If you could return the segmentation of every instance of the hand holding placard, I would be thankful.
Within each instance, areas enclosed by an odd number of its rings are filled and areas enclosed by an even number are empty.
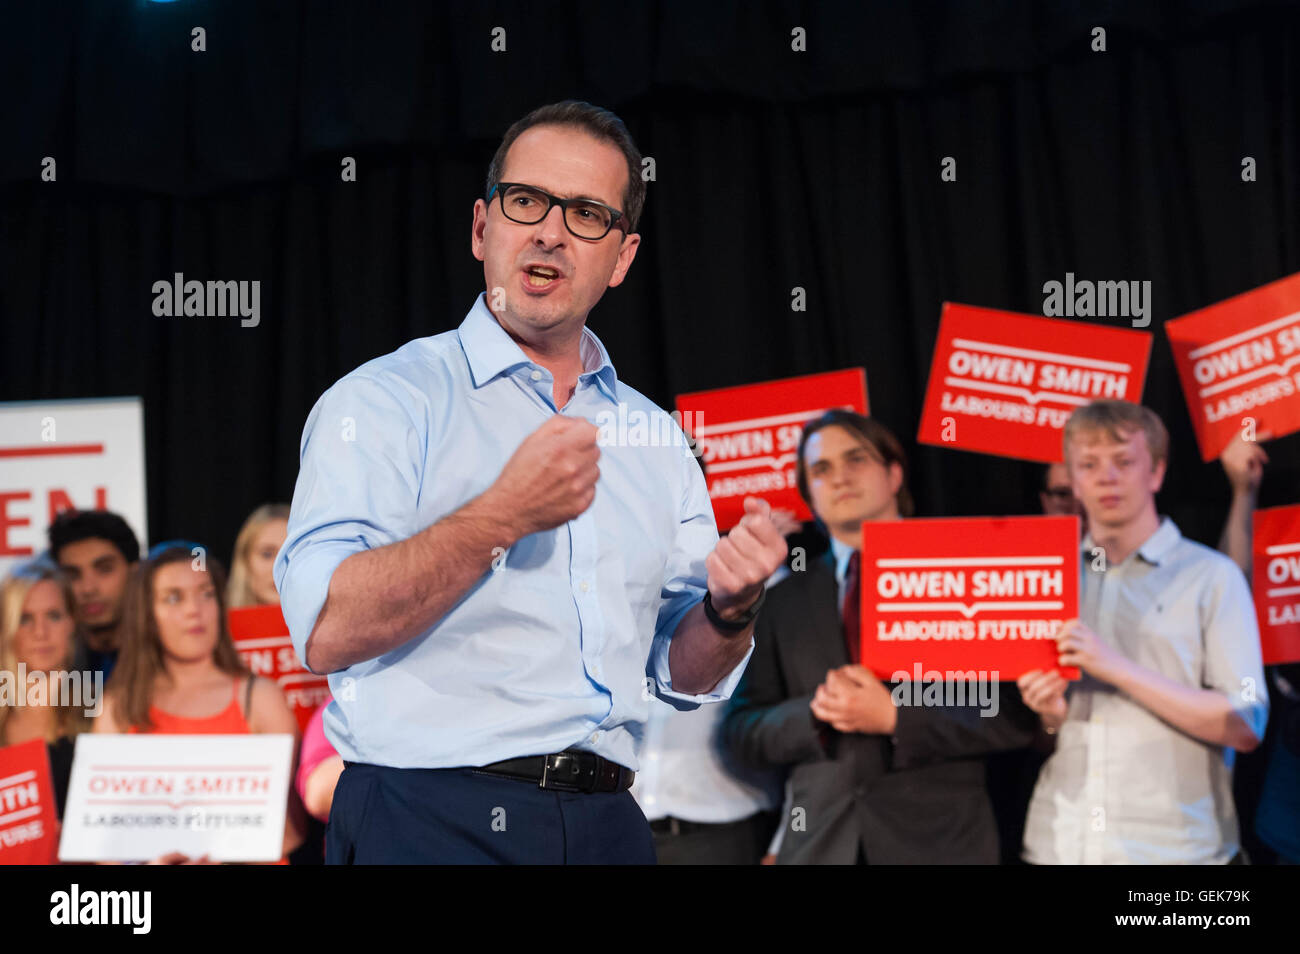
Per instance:
[[[1246,441],[1238,431],[1222,454],[1220,460],[1234,493],[1256,493],[1262,480],[1263,470],[1269,459],[1267,454],[1256,441]],[[1258,435],[1258,440],[1267,439],[1267,435]]]
[[[1109,684],[1116,684],[1129,662],[1127,658],[1099,638],[1096,633],[1079,619],[1073,618],[1061,624],[1056,635],[1060,665],[1076,667],[1099,681]]]
[[[1300,429],[1300,274],[1295,274],[1166,322],[1165,327],[1203,458],[1207,462],[1219,456],[1232,438],[1248,425],[1258,434],[1286,435]]]
[[[206,853],[197,858],[192,858],[180,852],[171,852],[145,863],[149,865],[215,865],[220,863],[211,860]]]
[[[264,862],[280,860],[283,845],[290,768],[295,740],[290,734],[214,735],[83,734],[78,738],[59,847],[59,860],[76,862],[153,860],[157,863]]]
[[[27,742],[0,748],[0,865],[46,865],[55,863],[58,823],[47,747],[43,739],[34,739]]]
[[[1071,516],[981,518],[932,518],[874,522],[864,526],[861,566],[861,661],[879,677],[890,681],[942,679],[994,683],[1059,665],[1057,639],[1060,623],[1077,616],[1080,556],[1078,517]],[[1078,673],[1068,668],[1062,675],[1073,679]]]

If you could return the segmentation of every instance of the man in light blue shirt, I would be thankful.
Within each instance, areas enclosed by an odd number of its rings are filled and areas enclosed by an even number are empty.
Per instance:
[[[630,794],[637,745],[653,695],[686,709],[728,699],[752,650],[752,627],[766,580],[787,550],[764,502],[751,499],[739,528],[719,541],[703,479],[679,427],[654,404],[619,380],[603,346],[584,322],[606,288],[621,284],[640,241],[634,230],[644,197],[640,155],[619,118],[586,103],[543,106],[510,128],[489,169],[487,197],[475,202],[471,251],[483,263],[486,287],[457,331],[416,340],[347,374],[320,398],[306,424],[287,538],[274,572],[295,647],[309,669],[329,673],[334,699],[324,715],[327,734],[346,762],[332,807],[327,853],[330,863],[654,862],[650,830]]]

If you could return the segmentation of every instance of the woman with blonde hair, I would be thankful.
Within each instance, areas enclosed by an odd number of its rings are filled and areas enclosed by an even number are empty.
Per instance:
[[[91,728],[88,712],[95,712],[100,702],[102,677],[86,685],[91,674],[75,672],[80,643],[73,615],[74,599],[70,583],[54,563],[43,557],[17,566],[0,584],[0,677],[9,681],[15,696],[0,692],[0,747],[14,745],[40,738],[47,742],[58,814],[61,818],[70,774],[76,734]],[[83,680],[75,687],[73,679]]]
[[[272,571],[276,556],[286,537],[290,507],[286,504],[272,503],[260,506],[248,517],[238,534],[233,551],[227,601],[230,608],[234,608],[279,603],[279,596],[274,583]]]
[[[125,597],[122,653],[110,680],[102,713],[92,729],[97,733],[220,734],[289,734],[298,737],[298,723],[278,686],[271,680],[253,676],[241,661],[227,626],[224,602],[224,569],[210,556],[201,563],[192,556],[199,547],[186,542],[174,541],[155,546],[134,572]],[[291,822],[285,832],[285,854],[300,843],[302,837]]]

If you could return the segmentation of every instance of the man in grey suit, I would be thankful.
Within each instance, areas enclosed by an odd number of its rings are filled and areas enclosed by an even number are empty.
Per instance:
[[[997,828],[986,786],[984,755],[1029,745],[1038,729],[1037,718],[1024,706],[1013,683],[998,683],[996,716],[976,706],[895,705],[891,687],[856,662],[857,573],[863,521],[900,519],[911,514],[904,453],[897,439],[878,421],[835,409],[806,426],[799,448],[798,481],[800,492],[831,537],[832,551],[773,587],[755,629],[756,649],[729,705],[723,726],[724,738],[739,759],[756,767],[788,767],[791,791],[777,863],[996,863],[999,857]]]

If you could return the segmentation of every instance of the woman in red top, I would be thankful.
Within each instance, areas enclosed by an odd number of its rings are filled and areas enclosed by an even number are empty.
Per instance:
[[[106,691],[103,711],[92,728],[95,733],[226,734],[262,733],[287,734],[298,736],[297,721],[275,682],[252,675],[241,662],[227,627],[224,603],[225,580],[221,565],[208,555],[199,560],[188,543],[155,547],[136,569],[125,597],[122,651]],[[285,825],[285,855],[300,843],[301,836],[292,824]]]

